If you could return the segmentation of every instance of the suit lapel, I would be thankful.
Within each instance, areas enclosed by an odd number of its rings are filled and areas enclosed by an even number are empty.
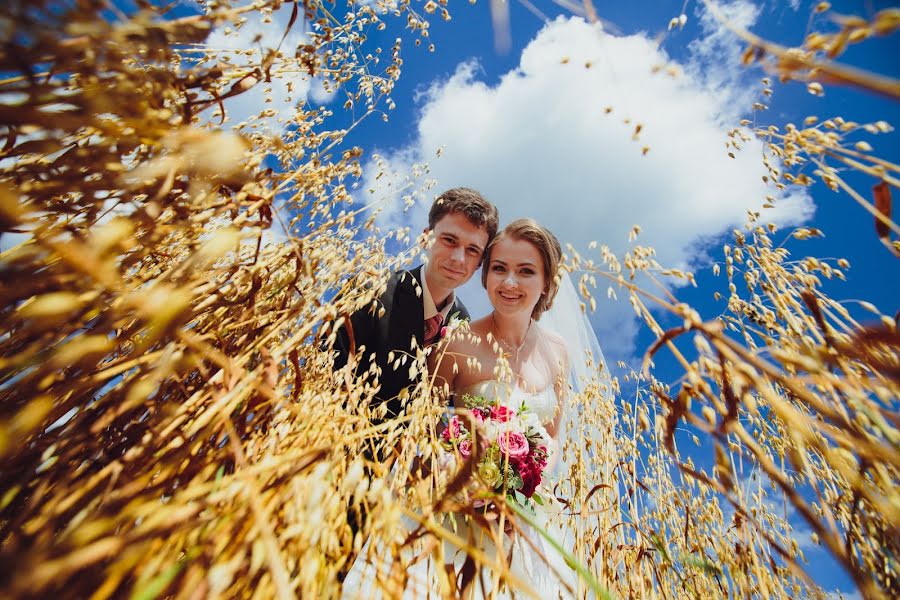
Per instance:
[[[452,316],[456,313],[457,318],[461,320],[470,320],[471,317],[466,308],[458,296],[455,297],[453,306],[448,316]]]
[[[410,332],[415,336],[420,347],[424,344],[424,314],[421,282],[423,275],[423,266],[421,265],[412,270],[401,272],[401,279],[398,283],[397,290],[396,311],[393,320],[392,327],[397,327],[397,331],[404,337],[400,345],[404,351],[408,350]],[[459,298],[455,298],[444,325],[448,325],[450,317],[456,316],[462,319],[468,320],[470,316]],[[439,331],[438,338],[442,337]]]
[[[424,337],[424,317],[421,281],[422,265],[410,271],[403,271],[400,276],[402,280],[398,282],[397,308],[399,312],[395,313],[394,323],[400,336],[404,338],[400,346],[403,351],[408,351],[410,334],[415,336],[420,347],[423,343]]]

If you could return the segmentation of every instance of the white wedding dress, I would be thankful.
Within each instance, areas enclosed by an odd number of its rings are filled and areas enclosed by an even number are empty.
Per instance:
[[[553,546],[533,528],[517,519],[517,534],[511,537],[504,535],[503,557],[509,558],[509,573],[515,581],[521,582],[543,599],[575,598],[571,590],[577,590],[578,582],[575,572]],[[459,397],[465,394],[478,395],[517,410],[523,403],[545,426],[553,420],[558,403],[552,386],[534,394],[495,380],[487,380],[459,389]],[[344,582],[342,598],[384,598],[374,581],[375,569],[384,574],[390,569],[389,564],[366,564],[366,556],[384,556],[379,552],[371,553],[367,543]],[[432,559],[419,561],[408,570],[409,582],[403,595],[405,599],[440,598],[436,568]],[[454,519],[444,518],[444,527],[463,540],[474,540],[474,546],[480,550],[491,560],[496,560],[497,549],[489,534],[477,526],[470,526],[466,519],[458,517]],[[533,520],[566,549],[571,550],[572,536],[550,522],[552,513],[559,506],[546,490],[552,488],[546,476],[539,489],[547,500],[544,506],[536,505]],[[490,568],[484,567],[475,577],[474,598],[496,598],[501,599],[530,597],[509,588],[497,586],[498,578]],[[468,554],[450,541],[444,541],[444,560],[452,561],[457,572],[462,569]],[[411,532],[417,525],[410,519],[404,519],[403,524]]]
[[[510,576],[531,588],[541,599],[575,598],[572,592],[577,589],[577,576],[558,551],[536,530],[519,519],[517,523],[517,534],[511,537],[504,536],[503,556],[509,561]],[[558,408],[558,400],[552,386],[538,392],[527,392],[516,386],[494,380],[477,382],[458,391],[460,396],[467,394],[481,396],[516,410],[523,405],[538,418],[545,427],[552,422]],[[546,500],[544,505],[535,504],[533,520],[564,548],[571,548],[571,538],[559,526],[552,523],[552,515],[561,509],[548,491],[553,487],[549,470],[538,490]],[[475,598],[517,598],[526,596],[508,588],[492,593],[497,578],[486,567],[475,579]],[[476,542],[475,546],[485,552],[488,558],[496,559],[497,550],[490,535],[477,525],[472,532],[464,519],[457,519],[457,535],[465,541],[471,533]],[[466,559],[466,552],[445,541],[444,548],[447,559],[452,559],[457,572],[461,569]]]

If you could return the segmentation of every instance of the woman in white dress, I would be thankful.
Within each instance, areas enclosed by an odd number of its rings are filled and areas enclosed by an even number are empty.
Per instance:
[[[577,517],[560,518],[558,505],[547,490],[566,477],[567,466],[560,449],[568,431],[580,438],[591,435],[578,430],[579,410],[571,405],[570,384],[589,378],[583,367],[585,354],[601,359],[595,336],[580,309],[572,283],[559,269],[562,255],[557,237],[530,218],[510,222],[486,249],[481,279],[494,311],[470,324],[470,335],[451,335],[431,352],[429,368],[435,375],[435,384],[444,389],[459,410],[466,394],[479,396],[516,410],[525,404],[550,434],[550,455],[541,488],[544,504],[536,507],[532,520],[562,548],[572,551],[576,532],[571,524],[560,526],[560,520],[577,521]],[[444,572],[456,577],[456,592],[467,598],[580,598],[591,595],[573,568],[543,535],[516,516],[502,531],[496,519],[491,531],[459,514],[443,519],[448,533],[475,549],[489,561],[475,569],[467,551],[449,541],[443,544]],[[357,560],[344,582],[342,598],[376,598],[389,597],[374,580],[376,569],[386,578],[395,560],[377,542],[374,551],[367,544],[360,556],[369,556],[368,561]],[[408,567],[403,599],[440,597],[441,568],[430,558]],[[406,517],[400,537],[418,529],[418,522]],[[499,559],[495,539],[503,545]]]
[[[444,386],[460,409],[465,394],[480,396],[515,409],[524,403],[538,418],[553,440],[547,473],[553,472],[553,461],[559,462],[559,435],[563,415],[562,404],[567,394],[569,378],[569,360],[566,341],[537,322],[551,306],[558,291],[558,271],[562,253],[559,242],[551,232],[531,219],[520,219],[507,225],[486,249],[481,277],[494,311],[470,324],[470,336],[455,336],[433,356],[437,385]],[[502,561],[507,562],[511,580],[523,582],[542,598],[573,597],[578,584],[574,571],[551,545],[533,529],[518,520],[504,533],[488,531],[473,522],[457,518],[455,535],[468,541],[490,558],[496,559],[497,552],[494,540],[503,539]],[[452,544],[445,544],[445,560],[451,561],[459,582],[469,583],[468,592],[478,597],[510,597],[516,594],[501,584],[499,570],[479,569],[473,578],[469,559],[469,573],[465,576],[466,552]],[[535,520],[545,529],[548,525],[546,510],[538,506]],[[563,530],[551,528],[551,536],[563,537]]]

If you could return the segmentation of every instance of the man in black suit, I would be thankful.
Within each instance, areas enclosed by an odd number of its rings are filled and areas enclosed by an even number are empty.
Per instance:
[[[403,406],[401,395],[404,389],[416,382],[410,378],[409,362],[394,369],[393,362],[403,353],[410,353],[411,339],[415,338],[418,348],[425,348],[439,339],[442,325],[455,315],[462,319],[469,319],[469,314],[462,302],[456,298],[454,290],[468,281],[480,265],[484,250],[496,234],[499,223],[498,210],[477,192],[467,188],[455,188],[447,191],[437,198],[430,210],[428,226],[424,231],[433,237],[433,242],[427,250],[427,263],[411,270],[395,273],[388,282],[386,290],[379,298],[375,310],[369,306],[354,313],[350,319],[350,333],[345,326],[338,331],[334,347],[337,351],[335,369],[346,365],[351,355],[357,358],[356,374],[365,373],[373,360],[380,370],[380,389],[376,394],[376,402],[387,403],[387,419],[399,416]]]
[[[456,298],[455,289],[467,282],[481,264],[484,250],[497,233],[499,218],[497,208],[473,189],[454,187],[437,198],[430,210],[427,229],[432,242],[426,251],[427,261],[414,269],[395,273],[374,307],[368,306],[351,315],[349,326],[338,330],[334,348],[336,352],[335,369],[343,367],[354,357],[356,363],[355,374],[362,377],[374,362],[380,370],[375,402],[380,405],[386,403],[386,421],[402,414],[405,401],[403,390],[417,382],[410,375],[410,361],[394,369],[394,361],[404,353],[411,353],[411,341],[414,337],[418,347],[423,348],[438,341],[444,323],[452,316],[468,320],[469,314],[462,302]],[[366,507],[360,506],[358,510],[348,510],[347,521],[354,536],[364,528],[367,518]],[[377,443],[364,450],[368,461],[385,462],[391,449]],[[354,557],[351,552],[337,577],[342,582],[352,565]]]

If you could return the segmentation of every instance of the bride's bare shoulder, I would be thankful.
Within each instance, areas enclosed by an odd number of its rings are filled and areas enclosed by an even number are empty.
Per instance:
[[[536,325],[540,334],[546,343],[560,349],[565,350],[565,339],[557,333],[546,328],[540,324],[540,321],[533,324]]]
[[[550,354],[559,358],[564,362],[568,360],[566,342],[560,335],[543,327],[536,323],[543,342],[543,346]]]
[[[481,334],[485,334],[490,330],[491,324],[491,320],[490,315],[486,315],[486,316],[470,321],[470,329],[474,332]]]
[[[474,346],[479,346],[483,344],[490,329],[490,321],[489,317],[483,317],[469,322],[469,336],[467,336],[467,341]]]

